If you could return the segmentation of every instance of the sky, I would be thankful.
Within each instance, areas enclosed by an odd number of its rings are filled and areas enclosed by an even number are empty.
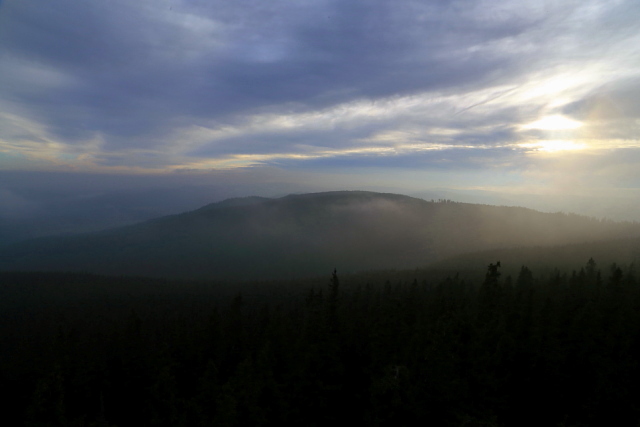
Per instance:
[[[162,0],[49,0],[0,0],[0,205],[23,206],[31,202],[11,184],[15,180],[73,191],[80,187],[111,188],[124,177],[133,185],[211,185],[221,190],[215,194],[276,193],[307,190],[375,189],[417,194],[432,189],[507,195],[513,200],[524,195],[562,202],[579,198],[589,214],[604,215],[597,207],[616,199],[627,217],[640,219],[640,2],[633,0],[520,0],[426,1],[334,0],[272,1]]]

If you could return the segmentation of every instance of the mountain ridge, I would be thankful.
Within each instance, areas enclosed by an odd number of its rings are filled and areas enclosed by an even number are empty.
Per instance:
[[[543,213],[527,208],[470,204],[445,201],[435,202],[397,194],[362,191],[334,191],[290,195],[275,199],[252,197],[228,199],[186,212],[100,232],[73,236],[51,237],[18,243],[0,250],[0,270],[29,270],[84,271],[102,274],[186,278],[212,278],[232,280],[279,279],[322,275],[336,267],[350,272],[384,268],[415,268],[469,252],[524,246],[550,246],[640,236],[640,224],[607,222],[573,214]]]

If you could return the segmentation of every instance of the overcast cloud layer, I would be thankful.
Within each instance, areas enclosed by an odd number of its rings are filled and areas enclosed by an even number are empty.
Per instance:
[[[138,173],[195,173],[246,168],[322,174],[358,174],[379,182],[383,176],[401,187],[403,181],[418,190],[414,179],[424,180],[425,186],[561,192],[640,188],[640,2],[635,0],[527,1],[423,1],[335,0],[305,1],[53,0],[45,2],[0,0],[0,170],[21,170]]]

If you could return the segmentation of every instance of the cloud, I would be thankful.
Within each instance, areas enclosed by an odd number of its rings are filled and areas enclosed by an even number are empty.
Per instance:
[[[334,170],[348,168],[399,170],[429,169],[456,172],[484,170],[489,173],[537,170],[539,162],[578,151],[601,150],[630,153],[638,148],[639,36],[637,30],[640,6],[637,2],[593,0],[560,2],[448,1],[315,0],[301,3],[274,1],[86,1],[55,0],[38,6],[25,2],[3,2],[0,11],[0,169],[58,169],[84,171],[161,172],[274,166],[280,168]],[[561,116],[582,124],[579,128],[545,129],[523,126]],[[623,161],[619,156],[604,156],[611,162]]]

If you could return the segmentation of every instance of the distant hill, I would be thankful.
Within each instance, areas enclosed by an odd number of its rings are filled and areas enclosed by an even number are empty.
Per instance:
[[[460,254],[500,248],[545,247],[640,236],[640,225],[597,220],[573,214],[536,212],[532,209],[447,202],[432,202],[400,195],[355,191],[291,195],[275,200],[256,197],[231,199],[205,206],[194,211],[92,234],[31,240],[0,249],[0,268],[6,270],[30,270],[83,271],[103,274],[185,278],[251,279],[275,279],[325,275],[335,267],[344,272],[377,269],[416,268]]]

